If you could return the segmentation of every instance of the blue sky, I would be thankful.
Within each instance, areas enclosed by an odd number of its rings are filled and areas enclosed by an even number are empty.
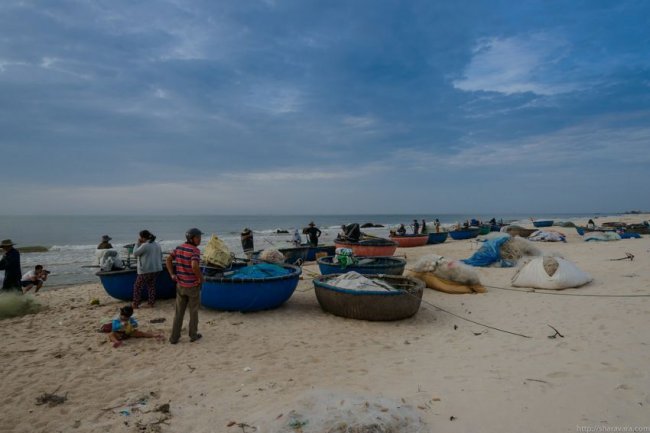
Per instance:
[[[2,214],[121,213],[143,214],[274,213],[507,213],[601,212],[650,208],[650,1],[339,1],[317,2],[304,0],[224,1],[155,0],[4,1],[0,3],[0,190]]]

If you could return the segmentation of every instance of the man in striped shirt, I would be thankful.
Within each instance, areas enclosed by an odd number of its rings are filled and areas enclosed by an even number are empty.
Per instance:
[[[171,277],[176,283],[176,308],[170,340],[171,345],[179,342],[185,310],[189,305],[189,331],[190,341],[194,342],[202,337],[198,332],[198,311],[200,303],[200,292],[203,279],[200,268],[200,252],[198,248],[201,242],[202,232],[195,227],[186,232],[186,242],[178,247],[167,257],[166,266]]]

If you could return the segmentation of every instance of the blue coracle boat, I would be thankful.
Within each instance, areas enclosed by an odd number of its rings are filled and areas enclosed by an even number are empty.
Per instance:
[[[480,234],[480,228],[468,228],[470,229],[454,230],[449,232],[449,235],[455,240],[462,240],[466,239],[475,238]]]
[[[539,227],[537,228],[544,227],[548,227],[553,226],[554,221],[552,220],[534,220],[533,223],[534,227]]]
[[[122,270],[102,271],[96,273],[100,280],[106,292],[113,297],[125,301],[133,301],[133,290],[137,274],[137,268],[127,268]],[[156,293],[156,299],[166,299],[175,298],[176,294],[176,286],[165,268],[158,276],[155,283]],[[145,300],[149,297],[147,291],[144,287],[141,291],[141,299]]]
[[[335,256],[329,256],[318,259],[317,261],[321,274],[325,275],[345,273],[353,271],[357,272],[361,274],[370,275],[382,274],[389,275],[402,275],[404,271],[406,263],[406,259],[395,257],[356,257],[358,263],[343,268],[338,264],[333,262]]]
[[[306,261],[316,261],[316,255],[319,253],[326,253],[327,256],[334,255],[336,247],[333,245],[322,245],[313,247],[308,244],[302,244],[310,249],[308,250]]]
[[[206,307],[220,310],[249,312],[277,308],[289,299],[297,287],[301,273],[300,267],[287,264],[278,265],[263,263],[224,273],[220,276],[206,276],[203,284],[201,294],[201,304]],[[277,275],[280,271],[283,275]],[[269,274],[274,276],[264,276]]]
[[[446,240],[448,236],[448,232],[441,232],[437,233],[429,233],[429,237],[427,243],[428,244],[437,244],[444,243]]]

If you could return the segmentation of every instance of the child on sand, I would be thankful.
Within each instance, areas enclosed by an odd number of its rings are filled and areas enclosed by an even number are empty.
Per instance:
[[[108,339],[113,343],[114,348],[120,347],[125,339],[133,337],[136,338],[156,338],[160,340],[164,338],[162,334],[156,334],[144,332],[137,330],[138,322],[132,317],[133,313],[133,309],[132,306],[126,306],[121,308],[119,318],[115,318],[112,322],[112,329]]]

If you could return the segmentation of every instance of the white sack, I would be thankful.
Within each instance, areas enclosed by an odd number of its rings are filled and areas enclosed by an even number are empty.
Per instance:
[[[557,263],[557,268],[553,274],[549,275],[544,266],[544,257],[536,257],[526,264],[513,276],[512,285],[518,287],[529,287],[541,289],[548,289],[557,290],[582,286],[592,281],[594,279],[569,261],[559,257],[546,257],[547,260],[555,260]]]

